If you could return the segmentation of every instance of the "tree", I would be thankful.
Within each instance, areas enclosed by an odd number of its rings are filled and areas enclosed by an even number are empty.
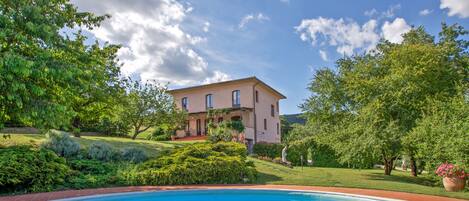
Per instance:
[[[469,100],[462,95],[445,102],[438,101],[431,103],[425,113],[423,118],[418,121],[416,126],[407,137],[410,139],[406,140],[413,145],[416,158],[426,161],[427,169],[430,170],[435,170],[437,166],[442,163],[449,162],[459,165],[466,168],[469,168]]]
[[[87,60],[83,63],[83,70],[89,72],[79,79],[83,87],[77,89],[71,101],[71,106],[75,114],[72,118],[71,125],[74,129],[81,130],[84,126],[95,127],[97,126],[92,124],[99,124],[102,119],[106,118],[110,119],[116,116],[120,106],[122,106],[122,98],[125,94],[123,83],[120,73],[120,65],[117,64],[116,53],[118,49],[118,46],[110,46],[101,49],[97,43],[90,47],[90,53]],[[75,136],[80,133],[74,132]]]
[[[4,126],[5,122],[19,122],[24,125],[42,128],[65,128],[69,126],[72,118],[80,115],[82,106],[94,101],[95,96],[91,93],[102,91],[103,87],[107,89],[114,86],[108,82],[116,78],[119,70],[114,61],[118,46],[106,44],[99,44],[85,45],[86,37],[79,31],[75,31],[76,27],[92,29],[98,26],[107,16],[97,16],[88,12],[80,12],[67,0],[46,1],[28,0],[3,0],[0,4],[0,127]],[[65,28],[68,34],[61,34]]]
[[[168,122],[172,123],[176,119],[183,119],[181,118],[173,118],[180,116],[181,111],[177,109],[171,96],[167,93],[167,89],[166,87],[154,82],[150,82],[143,83],[139,81],[132,81],[130,78],[126,85],[127,93],[125,107],[122,115],[130,124],[133,130],[132,139],[136,139],[139,134],[147,130],[151,127]]]
[[[281,139],[282,143],[284,143],[288,141],[289,136],[291,129],[292,131],[292,126],[290,122],[283,116],[280,116],[281,128]]]
[[[448,27],[444,25],[440,38],[441,42],[435,43],[432,37],[424,31],[423,27],[415,28],[403,36],[403,44],[395,44],[385,41],[381,41],[373,52],[342,59],[337,62],[337,70],[325,69],[318,71],[309,88],[313,95],[301,107],[308,115],[308,124],[314,124],[318,128],[320,141],[329,145],[339,154],[342,162],[367,163],[380,158],[385,168],[385,174],[390,175],[395,160],[407,149],[407,154],[413,155],[411,146],[405,148],[403,141],[416,125],[417,120],[421,118],[424,110],[431,101],[438,100],[444,101],[458,93],[460,84],[467,76],[467,52],[461,51],[466,43],[458,39],[458,33],[464,33],[458,25]]]

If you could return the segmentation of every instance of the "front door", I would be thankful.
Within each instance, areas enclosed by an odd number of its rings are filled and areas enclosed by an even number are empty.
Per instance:
[[[196,121],[196,128],[197,136],[200,136],[201,134],[201,121],[202,120],[198,119]]]

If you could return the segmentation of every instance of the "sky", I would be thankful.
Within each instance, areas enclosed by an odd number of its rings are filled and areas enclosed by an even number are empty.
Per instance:
[[[402,41],[401,35],[413,27],[422,26],[433,35],[437,35],[443,21],[449,24],[458,23],[469,30],[469,0],[414,0],[410,1],[338,0],[317,1],[305,0],[133,0],[72,0],[79,10],[92,12],[98,15],[108,14],[112,17],[103,22],[100,27],[85,31],[91,41],[106,42],[123,45],[117,53],[124,75],[135,77],[143,81],[154,80],[164,83],[169,83],[169,88],[178,88],[252,76],[258,77],[288,97],[280,102],[280,111],[283,115],[302,112],[298,107],[311,94],[306,88],[317,70],[323,68],[334,68],[336,60],[346,56],[363,53],[373,49],[382,37],[396,44]]]

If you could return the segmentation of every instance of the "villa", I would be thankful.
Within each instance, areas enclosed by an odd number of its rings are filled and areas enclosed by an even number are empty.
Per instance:
[[[207,134],[207,123],[212,122],[217,123],[226,120],[241,120],[246,129],[242,135],[249,148],[254,144],[259,142],[276,143],[280,143],[281,139],[280,129],[279,106],[279,101],[286,98],[285,96],[256,77],[249,77],[247,78],[239,79],[172,90],[168,92],[173,96],[177,106],[179,108],[187,111],[189,115],[184,130],[180,130],[176,132],[178,138],[193,136],[203,136]],[[217,116],[216,119],[207,115],[210,110],[220,110],[227,111],[221,116]]]

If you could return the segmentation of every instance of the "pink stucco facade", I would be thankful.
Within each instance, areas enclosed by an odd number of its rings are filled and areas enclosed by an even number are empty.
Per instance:
[[[171,93],[178,108],[183,109],[183,99],[186,99],[186,109],[188,113],[188,125],[185,130],[177,131],[177,137],[206,135],[206,123],[208,123],[207,115],[207,111],[211,109],[227,109],[231,111],[221,117],[224,120],[230,120],[233,118],[241,119],[246,129],[243,135],[247,144],[254,144],[259,142],[280,143],[281,139],[280,129],[280,116],[279,100],[287,98],[277,91],[255,77],[247,78],[185,88],[172,90],[168,91]],[[233,99],[233,91],[239,91],[239,105],[237,105]],[[208,109],[206,103],[208,94],[212,96],[211,100],[212,107]],[[222,119],[211,119],[215,123]]]

